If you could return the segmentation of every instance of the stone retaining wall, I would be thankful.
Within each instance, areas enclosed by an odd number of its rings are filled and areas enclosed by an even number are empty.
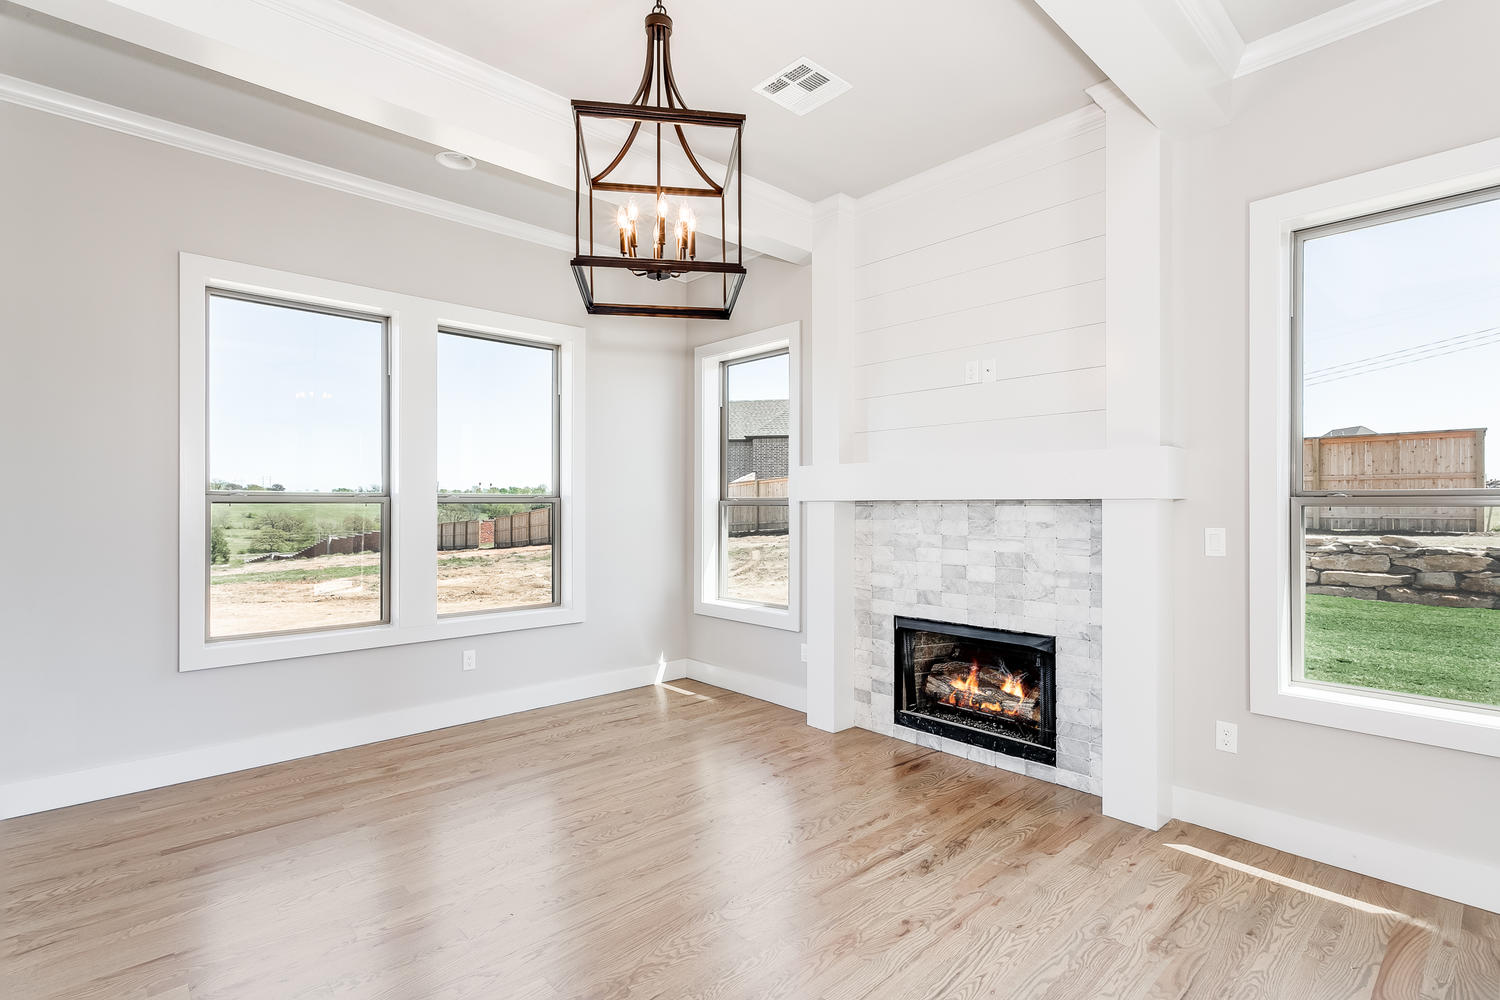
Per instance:
[[[1305,543],[1307,593],[1447,607],[1500,608],[1500,548],[1470,548],[1427,546],[1418,538],[1399,536],[1348,538],[1309,535]]]

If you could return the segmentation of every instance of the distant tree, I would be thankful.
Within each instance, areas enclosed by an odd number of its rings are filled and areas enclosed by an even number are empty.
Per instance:
[[[241,490],[245,488],[241,484],[233,482],[221,480],[211,480],[210,485],[210,489],[217,490]]]
[[[280,492],[285,491],[285,486],[281,484],[277,483],[272,485],[268,488],[272,491]]]
[[[214,525],[211,530],[210,551],[212,564],[229,563],[231,553],[227,535],[223,527],[219,525]]]
[[[310,544],[313,539],[313,532],[306,520],[298,514],[273,509],[263,512],[252,542],[255,552],[280,552],[298,549]],[[284,505],[276,504],[272,508]]]
[[[252,483],[246,485],[245,488],[248,491],[264,491],[265,488],[257,484]]]
[[[1500,488],[1500,479],[1487,479],[1485,483],[1487,488]]]
[[[351,514],[344,518],[342,524],[343,531],[347,534],[362,534],[375,529],[375,523],[373,519],[363,515]]]

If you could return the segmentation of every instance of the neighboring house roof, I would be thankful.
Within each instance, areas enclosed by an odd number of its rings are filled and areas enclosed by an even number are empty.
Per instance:
[[[739,440],[755,437],[786,437],[789,433],[789,400],[783,399],[736,401],[729,403],[727,435],[730,440]]]
[[[1373,435],[1377,433],[1371,429],[1362,425],[1338,428],[1325,433],[1324,437],[1329,438]]]

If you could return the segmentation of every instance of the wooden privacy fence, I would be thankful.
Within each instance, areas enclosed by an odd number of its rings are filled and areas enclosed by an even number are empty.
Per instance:
[[[1478,489],[1484,486],[1485,427],[1452,430],[1305,438],[1303,442],[1303,488],[1317,491]],[[1392,533],[1464,533],[1484,531],[1484,509],[1471,506],[1413,508],[1339,505],[1335,507],[1308,508],[1308,529]]]
[[[552,508],[548,506],[535,510],[500,516],[490,520],[476,520],[439,523],[438,528],[437,544],[440,551],[470,549],[485,547],[505,548],[552,544]]]
[[[784,503],[769,506],[751,505],[733,505],[728,507],[728,534],[733,537],[764,534],[787,534],[789,526],[788,505]],[[788,495],[788,478],[778,478],[743,481],[729,484],[728,493],[729,498],[762,498],[784,500]]]

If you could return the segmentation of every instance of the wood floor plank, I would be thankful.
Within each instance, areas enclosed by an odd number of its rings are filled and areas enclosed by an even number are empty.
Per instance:
[[[1155,833],[1103,818],[1096,798],[864,731],[821,733],[794,712],[685,680],[0,823],[0,995],[7,1000],[282,1000],[515,998],[519,1000],[847,998],[1059,1000],[1172,998],[1497,1000],[1500,996],[1500,917],[1176,822]]]

